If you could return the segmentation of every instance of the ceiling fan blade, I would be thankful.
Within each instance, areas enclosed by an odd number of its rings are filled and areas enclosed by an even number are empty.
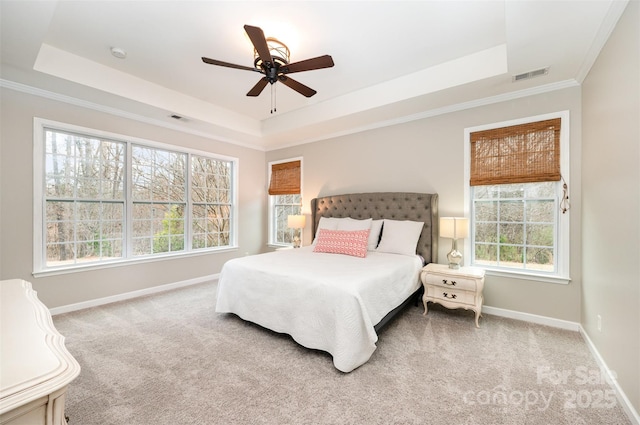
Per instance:
[[[274,63],[265,37],[263,32],[261,28],[247,25],[244,25],[244,28],[260,58],[264,62]]]
[[[316,91],[306,86],[301,83],[283,75],[279,76],[279,80],[284,84],[294,90],[298,92],[306,97],[310,97],[316,94]]]
[[[247,96],[255,97],[260,95],[260,94],[266,86],[268,82],[268,80],[265,76],[258,81],[258,82],[247,94]]]
[[[238,69],[245,70],[260,72],[260,71],[255,68],[241,65],[234,64],[217,60],[208,58],[206,57],[202,57],[203,62],[208,64],[226,67]]]
[[[335,65],[330,55],[323,55],[323,56],[296,62],[287,65],[280,68],[281,73],[292,73],[332,67]]]

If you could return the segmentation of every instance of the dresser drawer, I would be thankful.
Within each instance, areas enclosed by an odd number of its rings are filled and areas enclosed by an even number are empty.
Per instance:
[[[476,279],[468,277],[456,276],[452,276],[430,272],[423,271],[422,281],[426,284],[433,285],[445,288],[450,288],[471,291],[477,291],[477,284],[480,279]]]
[[[462,290],[458,290],[450,288],[445,288],[437,286],[427,286],[427,296],[431,297],[437,300],[452,302],[458,304],[475,305],[476,301],[476,293]]]

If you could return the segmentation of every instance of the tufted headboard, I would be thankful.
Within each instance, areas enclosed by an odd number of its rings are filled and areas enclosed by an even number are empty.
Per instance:
[[[420,221],[425,223],[417,245],[417,254],[421,255],[427,263],[438,261],[438,243],[439,231],[438,208],[438,194],[434,194],[399,192],[379,192],[375,193],[366,193],[337,195],[314,198],[311,202],[312,235],[315,236],[320,217],[332,217],[339,218],[350,217],[356,219],[384,219]]]

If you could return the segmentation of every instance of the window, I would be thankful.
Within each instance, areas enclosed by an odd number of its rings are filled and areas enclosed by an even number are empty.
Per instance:
[[[469,129],[465,130],[467,149],[466,153],[468,167],[471,234],[470,249],[471,264],[496,272],[516,273],[564,281],[568,280],[568,215],[565,208],[567,184],[564,176],[568,174],[568,113],[557,114]]]
[[[540,271],[555,273],[555,219],[557,207],[555,184],[554,182],[480,186],[474,188],[473,209],[474,233],[473,231],[475,265],[501,267]]]
[[[298,215],[302,213],[301,173],[302,159],[291,159],[282,161],[269,163],[269,199],[270,209],[269,232],[269,243],[275,245],[292,245],[298,230],[288,228],[287,219],[288,215]]]
[[[122,136],[36,119],[34,143],[35,196],[34,227],[34,272],[39,272],[100,265],[163,255],[195,252],[233,247],[234,242],[233,221],[235,205],[234,175],[238,160],[200,152],[175,150],[171,147],[148,141],[127,140]]]
[[[45,236],[44,253],[47,266],[61,266],[93,261],[105,261],[121,258],[124,254],[124,233],[125,201],[124,180],[126,147],[124,143],[47,130],[45,136],[44,223]]]
[[[133,256],[143,256],[159,253],[181,251],[185,250],[186,174],[186,166],[187,158],[186,154],[142,146],[133,145],[131,149],[132,221],[133,229],[132,234]]]
[[[192,178],[191,193],[193,217],[193,249],[200,249],[223,246],[228,246],[231,242],[231,221],[233,206],[232,174],[233,170],[232,163],[228,161],[193,155],[192,160]]]

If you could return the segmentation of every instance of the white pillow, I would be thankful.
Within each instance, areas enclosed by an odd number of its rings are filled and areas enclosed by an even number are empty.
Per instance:
[[[368,251],[375,251],[378,245],[383,224],[383,220],[382,219],[378,220],[373,220],[372,223],[368,243]]]
[[[321,229],[334,230],[338,230],[338,222],[343,219],[333,218],[321,217],[319,221],[315,236],[312,245],[315,245],[317,241],[320,228]]]
[[[424,225],[424,222],[407,221],[403,221],[384,219],[382,237],[378,246],[375,252],[382,252],[406,255],[416,255],[416,249],[418,241]]]
[[[337,230],[349,231],[360,230],[366,230],[371,228],[372,223],[372,219],[367,219],[361,220],[348,217],[342,219],[338,219],[338,226]]]

